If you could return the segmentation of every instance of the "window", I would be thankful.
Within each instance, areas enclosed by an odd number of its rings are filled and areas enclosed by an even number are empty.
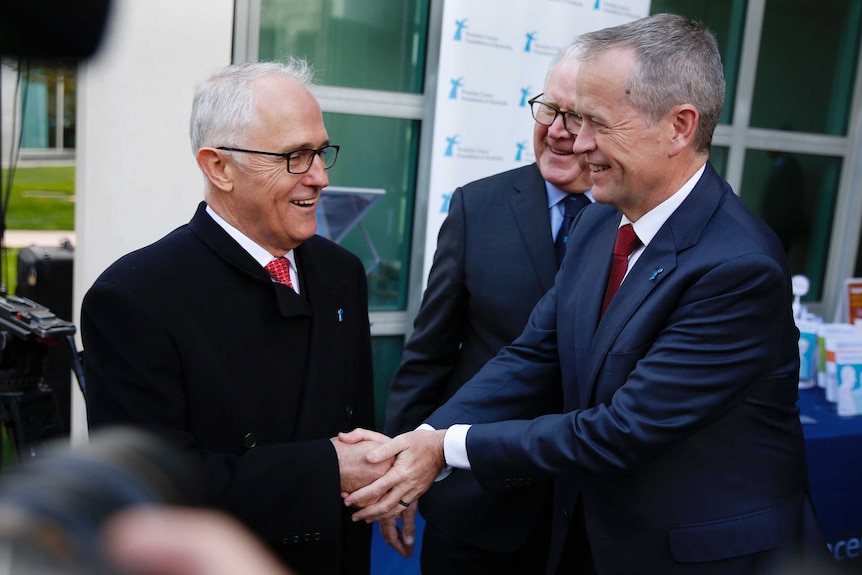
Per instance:
[[[854,0],[828,0],[816,4],[808,0],[652,0],[651,13],[672,12],[698,19],[715,32],[724,62],[727,81],[727,100],[715,137],[711,160],[750,209],[773,227],[786,249],[792,273],[808,275],[812,285],[806,298],[812,310],[831,319],[843,278],[853,275],[860,232],[859,209],[851,199],[854,185],[848,181],[854,172],[851,141],[847,136],[851,127],[855,79],[862,33],[862,4]],[[844,236],[843,243],[833,245],[833,238]],[[839,210],[842,198],[849,209]]]
[[[75,134],[76,78],[75,67],[71,65],[63,65],[59,64],[55,67],[40,66],[32,67],[25,64],[20,70],[21,80],[21,92],[20,97],[23,120],[21,126],[21,148],[38,150],[51,149],[61,150],[75,147]]]
[[[809,0],[769,0],[765,5],[750,126],[791,131],[843,135],[847,133],[848,121],[862,25],[862,4],[856,0],[822,0],[813,8]],[[802,16],[816,10],[816,18]]]
[[[261,24],[258,56],[260,60],[279,59],[287,55],[306,57],[314,66],[320,83],[333,86],[416,93],[422,93],[425,59],[428,1],[380,0],[261,0]]]

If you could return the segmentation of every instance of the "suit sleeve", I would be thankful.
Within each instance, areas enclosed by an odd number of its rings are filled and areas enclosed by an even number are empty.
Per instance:
[[[89,427],[97,428],[115,425],[132,425],[152,432],[190,453],[201,462],[206,481],[201,498],[205,504],[224,508],[252,526],[258,535],[269,541],[277,541],[291,533],[319,533],[323,539],[335,540],[339,538],[341,516],[340,481],[336,454],[329,440],[323,439],[257,446],[241,455],[242,445],[233,453],[214,451],[199,443],[190,432],[188,401],[184,384],[185,365],[172,339],[152,307],[158,305],[158,295],[146,305],[123,288],[100,280],[88,291],[82,306],[82,338],[84,343]],[[218,421],[207,423],[215,436],[220,434]]]
[[[401,363],[392,381],[386,411],[385,433],[393,435],[414,429],[445,399],[447,384],[454,369],[467,321],[467,291],[465,285],[465,266],[466,226],[463,203],[463,190],[459,188],[453,193],[448,214],[441,227],[434,259],[420,309],[414,323],[414,331],[404,348]]]
[[[524,421],[511,421],[472,426],[467,437],[467,448],[474,474],[487,486],[497,485],[501,478],[524,472],[576,477],[629,472],[713,424],[735,409],[737,424],[763,425],[763,437],[775,432],[762,410],[783,412],[783,421],[796,421],[788,394],[795,394],[794,377],[798,364],[780,355],[793,331],[789,320],[789,301],[780,296],[788,291],[782,270],[775,261],[756,254],[729,260],[693,281],[681,293],[669,295],[676,305],[670,315],[651,313],[649,317],[633,317],[620,336],[626,347],[609,352],[597,384],[615,390],[609,401],[591,408]],[[740,431],[727,423],[729,437]]]
[[[473,424],[533,418],[537,413],[549,413],[558,411],[562,401],[562,387],[557,345],[556,312],[557,290],[553,286],[539,301],[533,310],[524,331],[514,342],[504,348],[492,359],[448,401],[435,411],[428,419],[428,423],[438,430],[458,423]]]

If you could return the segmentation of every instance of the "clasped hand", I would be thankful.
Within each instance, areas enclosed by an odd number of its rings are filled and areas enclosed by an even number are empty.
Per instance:
[[[443,440],[446,430],[433,431],[419,430],[406,433],[391,439],[380,433],[359,428],[349,433],[341,433],[333,442],[339,455],[339,465],[344,452],[348,469],[342,468],[342,487],[345,505],[360,509],[352,515],[354,521],[380,521],[384,539],[405,557],[412,553],[416,500],[428,489],[445,466],[443,451]],[[396,519],[403,514],[402,530],[397,529]]]

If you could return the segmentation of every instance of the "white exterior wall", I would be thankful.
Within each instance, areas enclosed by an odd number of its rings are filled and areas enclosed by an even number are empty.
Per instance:
[[[190,219],[198,202],[203,198],[203,181],[189,143],[189,121],[194,83],[231,61],[234,0],[114,0],[104,42],[96,56],[80,68],[77,112],[76,239],[73,306],[75,317],[79,317],[81,299],[100,272],[123,254],[152,242]],[[75,444],[87,438],[85,404],[73,381],[72,440]]]

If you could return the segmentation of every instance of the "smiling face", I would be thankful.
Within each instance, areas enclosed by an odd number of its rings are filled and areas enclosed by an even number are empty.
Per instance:
[[[558,115],[551,127],[536,122],[534,126],[534,150],[537,164],[544,178],[562,191],[571,192],[584,192],[592,186],[584,155],[573,153],[575,137],[564,128],[562,116]],[[579,64],[576,60],[572,59],[558,64],[548,77],[542,101],[563,111],[573,111],[574,90]]]
[[[593,60],[582,63],[576,88],[577,107],[583,121],[574,149],[585,154],[592,177],[592,194],[597,201],[613,205],[634,221],[678,190],[675,169],[671,162],[675,152],[670,149],[671,140],[674,135],[673,123],[667,116],[656,122],[651,121],[646,115],[632,106],[627,94],[628,82],[635,67],[635,53],[631,49],[613,48]]]
[[[274,255],[281,255],[314,235],[317,229],[316,208],[322,190],[329,183],[323,160],[319,156],[315,156],[309,171],[303,174],[290,174],[286,168],[286,161],[280,157],[232,152],[242,158],[230,157],[226,160],[233,184],[233,189],[222,198],[223,217],[250,238]],[[329,144],[319,104],[307,89],[293,79],[279,75],[269,75],[254,81],[255,114],[253,122],[244,130],[247,135],[237,146],[247,149],[284,153],[304,148],[317,149]]]

